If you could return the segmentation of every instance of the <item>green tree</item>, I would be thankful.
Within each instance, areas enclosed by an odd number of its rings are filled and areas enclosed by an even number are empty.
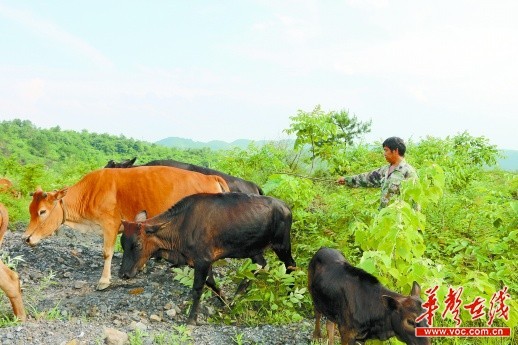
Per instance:
[[[300,109],[296,116],[290,117],[292,121],[290,128],[284,131],[288,134],[296,134],[295,149],[303,149],[308,146],[311,153],[311,170],[314,170],[315,162],[317,158],[332,164],[332,170],[336,170],[335,166],[339,165],[340,159],[348,145],[353,144],[354,140],[366,133],[370,132],[371,121],[362,122],[354,115],[350,115],[347,110],[324,112],[318,104],[311,112],[306,112]]]

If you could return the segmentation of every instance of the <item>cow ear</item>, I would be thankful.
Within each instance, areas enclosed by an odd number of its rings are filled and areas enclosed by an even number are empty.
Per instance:
[[[128,228],[129,222],[123,219],[121,221],[121,225],[123,229],[123,233],[125,229]]]
[[[67,194],[68,188],[69,187],[64,187],[64,188],[58,191],[57,191],[55,196],[56,200],[60,200],[61,199]]]
[[[413,296],[420,297],[421,292],[421,288],[419,284],[415,281],[414,280],[412,287],[410,295]]]
[[[391,310],[398,310],[400,307],[400,302],[396,299],[393,297],[387,295],[383,295],[382,298],[385,305]]]
[[[44,193],[41,187],[39,185],[36,189],[36,191],[30,193],[30,196],[34,196],[36,194],[41,193],[43,197],[47,197],[43,195]]]
[[[147,212],[144,210],[140,212],[135,216],[135,222],[142,222],[146,220],[147,218]]]
[[[147,226],[145,229],[146,234],[152,234],[157,232],[160,227],[161,226],[154,225],[152,226]]]
[[[138,157],[135,157],[129,161],[129,166],[132,166],[135,162],[137,158]]]

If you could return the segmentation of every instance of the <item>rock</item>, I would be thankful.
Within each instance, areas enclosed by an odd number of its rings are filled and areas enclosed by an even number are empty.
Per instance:
[[[176,310],[174,309],[170,309],[166,311],[166,315],[171,318],[174,318],[177,314]]]
[[[74,283],[74,288],[77,289],[81,289],[88,283],[84,281],[77,281],[75,282]]]
[[[168,303],[164,306],[164,310],[168,310],[173,309],[173,304],[169,302],[170,303]]]
[[[68,345],[81,345],[80,341],[76,339],[73,339],[69,341],[65,344]]]
[[[97,306],[96,305],[92,305],[94,306],[91,306],[87,313],[87,315],[91,317],[95,317],[95,316],[99,315],[99,310]]]
[[[155,322],[161,322],[162,320],[163,319],[159,316],[155,314],[152,314],[150,317],[150,321]]]
[[[130,324],[129,328],[133,330],[135,330],[146,331],[148,327],[144,323],[140,322],[136,322],[134,321]]]
[[[104,331],[105,339],[104,337],[105,343],[105,344],[110,345],[120,345],[129,344],[129,338],[127,334],[123,332],[116,329],[110,328],[105,328]]]

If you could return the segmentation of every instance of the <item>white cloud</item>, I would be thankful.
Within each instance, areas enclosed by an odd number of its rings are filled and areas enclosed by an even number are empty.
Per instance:
[[[516,145],[515,135],[509,132],[516,124],[515,113],[518,88],[518,25],[512,14],[517,5],[502,2],[440,1],[436,2],[380,1],[351,0],[342,2],[300,1],[261,1],[239,6],[250,8],[249,12],[232,13],[234,6],[219,5],[217,10],[235,20],[223,20],[193,27],[189,21],[177,16],[212,19],[213,13],[190,13],[188,6],[166,18],[175,25],[139,26],[140,39],[151,38],[164,44],[149,45],[151,51],[140,54],[124,54],[117,45],[109,46],[116,57],[116,68],[95,68],[111,65],[111,61],[94,47],[104,38],[96,39],[90,22],[80,22],[82,32],[90,32],[91,44],[67,31],[56,15],[55,23],[34,10],[18,11],[0,4],[0,15],[29,29],[38,39],[42,36],[63,52],[63,47],[94,62],[73,68],[57,52],[46,52],[48,61],[22,55],[16,44],[0,65],[0,116],[13,114],[43,121],[66,128],[82,127],[103,132],[108,130],[156,140],[172,135],[203,139],[259,138],[270,137],[288,127],[290,117],[299,109],[310,111],[317,103],[327,110],[347,109],[364,120],[373,119],[373,138],[378,139],[389,135],[414,136],[453,134],[466,129],[477,135],[487,133],[504,146]],[[112,33],[114,39],[128,40],[124,33],[125,21],[114,18],[104,24],[108,29],[118,27]],[[27,38],[25,30],[13,30],[13,37]],[[131,13],[136,19],[157,13]],[[104,3],[109,11],[118,12],[110,3]],[[138,8],[128,4],[127,11]],[[13,63],[21,55],[20,63]]]
[[[23,11],[0,4],[0,14],[7,18],[20,24],[29,29],[35,34],[43,37],[46,39],[57,42],[81,55],[86,57],[96,64],[105,67],[111,67],[112,63],[108,58],[95,48],[80,38],[73,35],[67,32],[54,23],[38,16],[31,12],[27,11]]]

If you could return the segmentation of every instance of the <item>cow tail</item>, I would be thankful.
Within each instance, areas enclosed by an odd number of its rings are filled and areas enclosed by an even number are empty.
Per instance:
[[[230,190],[227,183],[222,177],[215,175],[214,176],[216,177],[217,181],[219,184],[222,192],[230,192]]]
[[[6,209],[1,203],[0,205],[0,245],[2,244],[4,236],[8,226],[9,217]]]

